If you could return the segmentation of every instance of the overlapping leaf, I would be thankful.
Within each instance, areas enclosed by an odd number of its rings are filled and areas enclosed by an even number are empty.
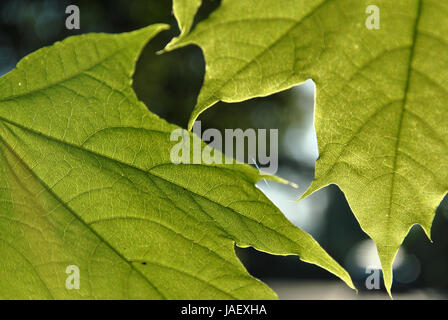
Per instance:
[[[193,24],[196,13],[200,6],[201,6],[202,0],[173,0],[173,12],[178,22],[179,28],[181,32],[179,36],[172,39],[171,43],[167,45],[168,49],[172,43],[173,44],[181,40],[184,36],[188,34]]]
[[[293,226],[281,213],[254,185],[261,177],[256,170],[244,165],[225,165],[173,164],[170,160],[170,151],[176,142],[170,141],[170,133],[177,128],[152,114],[137,98],[131,86],[133,69],[138,55],[145,43],[166,26],[156,25],[133,32],[117,35],[95,34],[72,37],[25,57],[14,70],[0,79],[0,297],[5,298],[51,298],[118,299],[127,298],[162,299],[275,298],[273,291],[264,284],[250,276],[235,255],[234,245],[251,246],[275,254],[298,254],[302,260],[324,267],[352,285],[350,277],[308,234]],[[66,285],[66,268],[73,265],[80,269],[80,290],[67,290]]]
[[[315,124],[318,140],[320,157],[317,163],[316,178],[306,195],[332,183],[338,184],[344,192],[353,211],[364,231],[376,242],[384,273],[386,288],[390,290],[392,279],[392,263],[397,251],[410,228],[415,224],[421,225],[428,236],[436,208],[448,190],[448,54],[448,6],[446,2],[434,0],[367,1],[363,0],[261,0],[255,1],[223,0],[220,8],[194,29],[192,33],[171,44],[170,49],[193,43],[202,47],[207,63],[204,83],[191,119],[190,126],[200,113],[218,101],[235,102],[284,90],[311,78],[316,82]],[[367,28],[366,20],[372,12],[366,9],[374,3],[380,11],[379,30]]]

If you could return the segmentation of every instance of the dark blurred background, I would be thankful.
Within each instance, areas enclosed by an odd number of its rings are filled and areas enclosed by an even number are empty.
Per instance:
[[[367,292],[365,284],[367,276],[366,267],[379,266],[375,246],[361,230],[340,190],[334,186],[330,186],[299,202],[294,201],[306,190],[313,177],[315,160],[319,157],[313,123],[314,84],[310,80],[303,85],[269,97],[253,99],[245,102],[232,104],[219,103],[201,116],[202,128],[216,128],[220,130],[227,128],[275,128],[279,130],[279,170],[278,175],[300,185],[299,189],[273,183],[260,182],[259,186],[292,222],[311,233],[330,254],[350,272],[360,292],[357,296],[340,281],[327,272],[315,266],[299,262],[297,257],[274,256],[258,252],[252,249],[235,249],[251,274],[269,283],[277,292],[281,298],[384,298],[384,287],[381,282],[381,289]],[[172,29],[162,33],[147,46],[138,62],[134,80],[134,88],[139,98],[154,112],[170,122],[185,127],[194,105],[202,83],[205,65],[203,56],[199,48],[192,46],[157,56],[157,51],[163,48],[178,31],[171,7],[171,1],[150,0],[76,1],[52,0],[33,1],[19,0],[0,0],[0,76],[12,70],[18,61],[26,55],[40,48],[72,35],[90,32],[103,32],[114,33],[130,31],[155,23],[169,23]],[[448,237],[444,236],[444,230],[448,228],[448,211],[446,201],[436,214],[432,231],[432,245],[419,227],[413,227],[397,257],[394,270],[394,288],[395,298],[442,298],[448,295]],[[67,30],[65,26],[65,8],[72,3],[80,7],[81,30]],[[220,4],[219,0],[205,0],[195,21],[201,21]]]

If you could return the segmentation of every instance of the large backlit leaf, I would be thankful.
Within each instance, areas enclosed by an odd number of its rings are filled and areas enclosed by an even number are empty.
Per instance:
[[[133,69],[138,55],[146,42],[166,26],[156,25],[133,32],[116,35],[94,34],[72,37],[25,57],[14,70],[0,79],[0,298],[83,298],[90,299],[127,298],[208,299],[229,298],[276,298],[275,293],[263,283],[251,277],[235,255],[234,245],[251,246],[263,251],[281,255],[296,254],[303,260],[324,267],[352,285],[350,277],[316,242],[311,236],[292,225],[281,213],[254,185],[261,177],[257,170],[245,165],[225,165],[173,164],[170,160],[170,151],[177,142],[169,140],[171,132],[178,128],[150,113],[144,104],[139,102],[131,86]],[[67,266],[77,266],[80,271],[80,289],[67,290]]]
[[[392,282],[392,263],[397,251],[410,228],[415,224],[421,225],[428,236],[436,208],[448,190],[448,54],[448,2],[434,0],[377,0],[259,0],[255,1],[223,0],[220,8],[170,49],[192,43],[197,44],[203,49],[207,63],[205,81],[192,116],[190,126],[198,115],[218,101],[235,102],[284,90],[311,78],[316,82],[315,124],[318,140],[320,157],[317,163],[316,178],[306,195],[332,183],[339,184],[363,230],[376,242],[383,267],[386,286],[389,290]],[[379,29],[370,29],[373,3],[380,10]]]

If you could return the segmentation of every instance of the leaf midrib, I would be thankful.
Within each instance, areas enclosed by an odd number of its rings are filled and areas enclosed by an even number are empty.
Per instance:
[[[408,99],[409,87],[411,81],[412,67],[417,39],[418,33],[418,28],[422,10],[423,0],[417,0],[417,10],[415,22],[413,28],[413,34],[412,43],[410,49],[408,64],[407,75],[404,91],[404,95],[403,102],[401,106],[400,117],[398,127],[397,137],[394,150],[394,160],[392,169],[393,175],[392,173],[389,204],[389,209],[387,213],[387,217],[388,221],[390,221],[392,213],[392,206],[394,198],[394,190],[395,188],[398,164],[398,159],[403,126],[404,118],[407,111],[406,107]],[[388,222],[387,227],[389,229],[391,224]]]

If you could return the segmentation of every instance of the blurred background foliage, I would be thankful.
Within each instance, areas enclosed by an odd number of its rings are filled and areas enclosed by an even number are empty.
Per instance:
[[[22,57],[38,49],[72,35],[90,32],[105,32],[114,33],[130,31],[155,23],[169,23],[172,29],[162,33],[147,46],[138,62],[134,79],[134,88],[139,98],[147,105],[149,109],[170,122],[185,127],[194,105],[202,83],[205,65],[203,55],[198,47],[192,46],[160,55],[155,53],[164,47],[178,32],[171,8],[171,1],[149,0],[116,0],[104,1],[82,0],[77,1],[55,0],[30,1],[24,0],[1,0],[0,5],[0,75],[9,72]],[[353,216],[342,192],[335,186],[328,187],[300,202],[296,201],[313,179],[315,161],[318,157],[317,146],[313,123],[314,85],[309,79],[305,84],[275,95],[233,104],[220,103],[207,111],[200,117],[203,129],[216,128],[222,131],[226,128],[275,128],[279,130],[279,170],[278,175],[300,185],[299,189],[273,183],[260,182],[259,186],[292,222],[311,233],[330,254],[350,272],[361,293],[366,290],[366,267],[378,266],[375,246],[362,231]],[[395,281],[393,289],[395,293],[410,294],[417,291],[422,294],[417,297],[445,296],[448,292],[448,238],[444,231],[448,226],[448,210],[445,202],[438,210],[432,230],[432,245],[419,227],[413,227],[397,257],[394,272]],[[321,287],[320,283],[339,284],[338,280],[327,272],[309,264],[299,263],[297,257],[285,257],[268,255],[254,250],[236,248],[237,252],[251,274],[272,284],[282,298],[341,298],[338,289],[328,296],[328,284]],[[65,25],[65,7],[71,4],[79,5],[81,15],[81,30],[66,30]],[[205,19],[219,4],[219,0],[205,0],[195,21]],[[296,288],[300,294],[286,294],[287,289]],[[348,291],[348,297],[354,297],[352,292]]]

